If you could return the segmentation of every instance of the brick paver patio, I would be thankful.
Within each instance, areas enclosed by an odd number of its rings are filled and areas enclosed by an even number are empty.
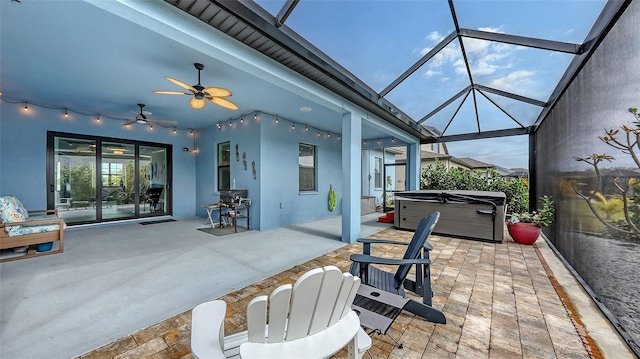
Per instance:
[[[434,307],[441,309],[446,315],[447,325],[434,324],[405,311],[398,317],[388,333],[403,344],[404,348],[397,348],[387,336],[373,334],[373,345],[370,352],[376,358],[592,358],[591,349],[580,325],[574,322],[553,285],[535,246],[519,245],[508,239],[499,244],[431,235],[429,240],[435,249],[431,252]],[[109,358],[128,358],[183,359],[192,358],[189,345],[191,312],[187,311],[82,356],[81,359]],[[279,285],[293,282],[301,275],[310,269],[332,264],[347,272],[350,265],[349,254],[362,252],[360,243],[346,246],[220,298],[228,303],[225,325],[226,335],[246,329],[245,312],[248,302],[256,296],[268,294]],[[386,229],[371,237],[409,241],[413,233],[391,229]],[[372,246],[372,255],[401,257],[405,248],[397,248],[390,245]],[[342,350],[334,358],[346,358],[346,351]]]

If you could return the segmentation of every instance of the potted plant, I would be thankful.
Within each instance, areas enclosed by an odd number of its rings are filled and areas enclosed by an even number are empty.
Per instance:
[[[554,220],[555,210],[552,198],[547,196],[544,196],[539,198],[542,204],[542,208],[536,211],[531,212],[517,213],[512,214],[507,224],[508,231],[515,243],[525,244],[529,245],[534,243],[539,236],[542,228],[551,224]]]

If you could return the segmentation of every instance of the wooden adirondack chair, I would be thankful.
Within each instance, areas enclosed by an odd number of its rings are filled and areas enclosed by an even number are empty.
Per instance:
[[[410,242],[402,242],[387,240],[362,238],[356,241],[363,243],[363,254],[354,254],[349,257],[353,263],[350,269],[351,274],[360,276],[362,283],[406,298],[404,289],[409,290],[421,296],[423,300],[422,303],[411,300],[405,305],[404,309],[435,323],[446,324],[446,319],[443,313],[431,306],[433,293],[431,288],[430,265],[429,252],[432,248],[427,239],[438,221],[440,214],[438,210],[429,216],[422,218]],[[407,246],[403,259],[374,257],[370,255],[370,248],[372,244],[390,244]],[[398,270],[394,273],[385,271],[372,265],[373,264],[396,266]],[[415,281],[407,279],[411,266],[415,266]]]
[[[348,273],[343,273],[334,265],[309,271],[296,281],[295,285],[283,285],[274,290],[269,298],[262,296],[255,298],[249,303],[247,311],[247,331],[224,337],[224,325],[226,302],[218,300],[202,303],[192,310],[191,348],[193,356],[198,359],[213,358],[327,358],[348,345],[349,358],[360,358],[371,345],[371,338],[361,329],[358,315],[350,308],[360,284],[360,279]]]

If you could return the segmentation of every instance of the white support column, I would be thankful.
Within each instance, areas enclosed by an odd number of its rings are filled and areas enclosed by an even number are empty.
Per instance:
[[[406,162],[407,168],[407,181],[406,186],[407,190],[420,190],[420,168],[421,164],[420,151],[420,147],[419,143],[412,143],[407,145],[407,158]]]
[[[362,119],[356,115],[349,113],[342,116],[342,170],[343,176],[342,187],[343,191],[342,200],[342,242],[354,243],[360,234],[361,216],[360,202],[361,200],[361,150]]]

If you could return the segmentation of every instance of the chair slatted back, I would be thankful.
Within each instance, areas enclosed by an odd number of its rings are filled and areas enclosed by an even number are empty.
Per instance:
[[[403,259],[416,259],[421,253],[427,239],[433,230],[439,218],[440,214],[437,210],[435,212],[428,216],[421,219],[403,257]],[[394,277],[399,284],[401,284],[407,276],[412,265],[400,265],[394,275]]]
[[[256,298],[250,302],[247,310],[248,336],[248,342],[266,343],[276,343],[295,340],[317,333],[334,324],[350,312],[352,303],[360,283],[360,279],[348,273],[343,273],[334,265],[309,271],[299,278],[293,286],[285,285],[277,288],[271,295],[267,304],[267,297],[263,296]],[[266,330],[268,317],[268,330]]]

